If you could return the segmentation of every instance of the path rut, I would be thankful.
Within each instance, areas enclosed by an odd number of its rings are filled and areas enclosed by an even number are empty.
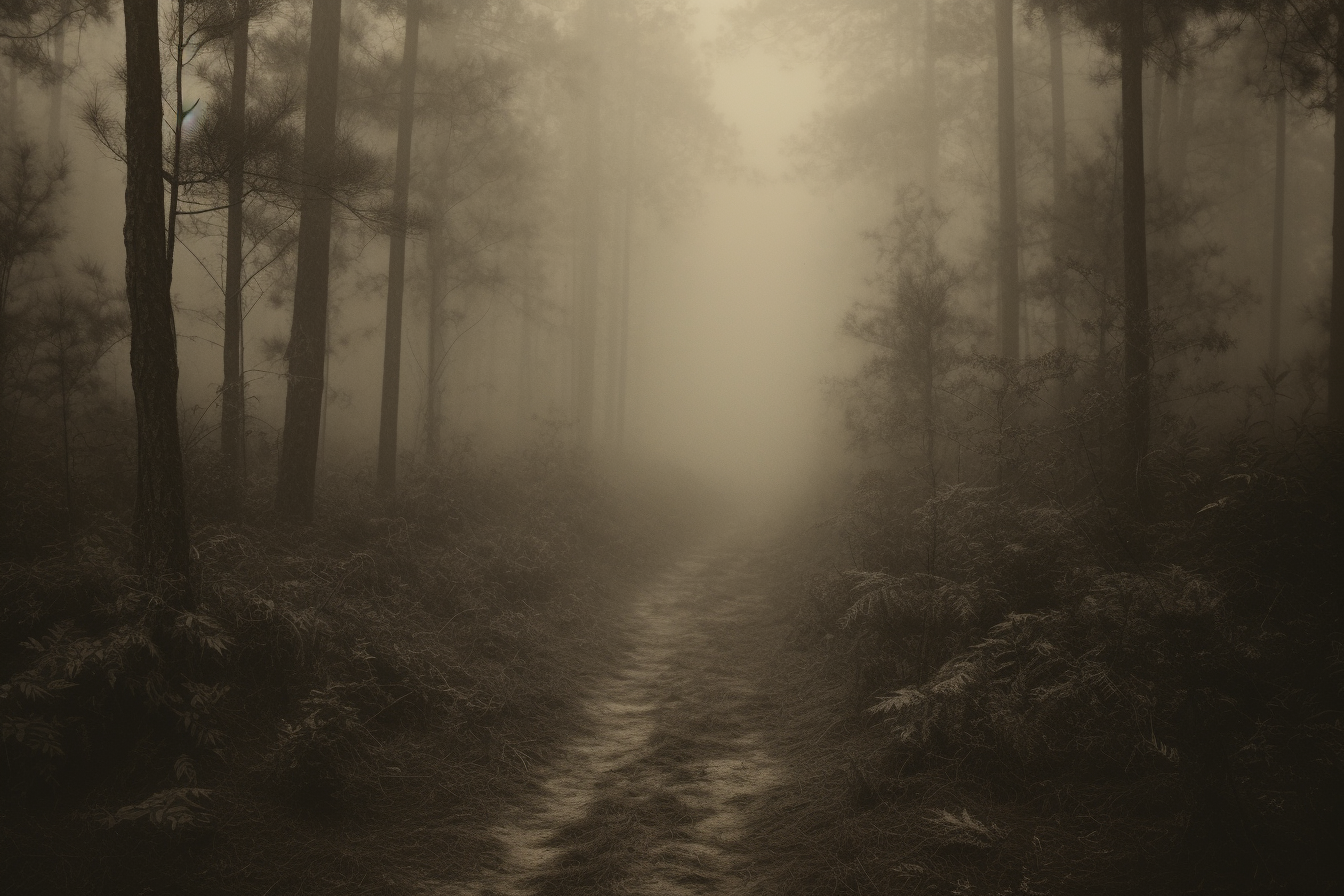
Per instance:
[[[761,622],[766,613],[765,594],[753,585],[748,552],[726,548],[697,552],[633,595],[623,624],[629,647],[620,663],[592,687],[583,702],[581,727],[553,764],[539,772],[523,798],[500,812],[489,833],[500,844],[498,865],[480,870],[473,880],[426,886],[426,896],[561,896],[565,894],[731,894],[745,890],[739,874],[750,807],[779,779],[780,767],[770,754],[764,720],[776,711],[759,686]]]

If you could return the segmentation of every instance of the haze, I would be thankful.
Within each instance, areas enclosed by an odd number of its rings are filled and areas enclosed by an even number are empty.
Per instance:
[[[0,0],[0,880],[11,893],[459,896],[1310,893],[1338,889],[1344,833],[1344,439],[1344,2],[1340,0]]]

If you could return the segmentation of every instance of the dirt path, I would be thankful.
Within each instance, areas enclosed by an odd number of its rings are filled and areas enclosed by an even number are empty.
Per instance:
[[[759,687],[762,651],[773,648],[761,634],[769,611],[749,569],[749,554],[740,549],[720,548],[693,555],[632,596],[624,626],[629,647],[622,661],[590,691],[584,702],[582,731],[549,768],[540,769],[524,800],[501,811],[490,833],[501,844],[499,867],[482,869],[473,881],[429,885],[424,892],[448,896],[559,896],[563,894],[731,894],[745,889],[738,877],[749,807],[777,781],[780,771],[767,748],[767,720],[778,712]]]

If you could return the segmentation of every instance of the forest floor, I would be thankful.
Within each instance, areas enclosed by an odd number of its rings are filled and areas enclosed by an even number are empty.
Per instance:
[[[793,777],[774,751],[784,719],[771,680],[788,632],[788,621],[767,588],[761,551],[739,535],[717,538],[642,587],[632,588],[615,627],[624,643],[608,670],[589,684],[572,737],[487,824],[493,848],[481,850],[482,864],[455,880],[424,883],[425,894],[501,896],[583,893],[699,894],[744,892],[763,857],[757,832],[760,814]]]

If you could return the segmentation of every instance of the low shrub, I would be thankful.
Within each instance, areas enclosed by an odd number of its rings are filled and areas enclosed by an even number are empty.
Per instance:
[[[558,737],[582,670],[613,648],[602,610],[611,581],[637,573],[676,543],[684,509],[650,488],[604,481],[573,459],[529,456],[477,467],[411,471],[402,503],[381,502],[361,474],[340,472],[327,479],[315,527],[297,527],[264,519],[247,525],[207,520],[194,535],[201,580],[194,605],[186,610],[147,589],[121,564],[128,535],[113,517],[86,531],[73,553],[0,567],[0,834],[8,843],[0,868],[8,892],[139,891],[169,886],[176,892],[266,891],[300,866],[335,893],[364,877],[333,870],[356,855],[398,880],[415,863],[451,861],[441,850],[380,849],[360,831],[381,824],[391,842],[419,831],[480,823],[479,812],[461,818],[461,805],[499,788]]]
[[[847,554],[871,564],[820,575],[804,596],[800,623],[849,666],[856,705],[865,709],[876,744],[849,774],[873,801],[925,812],[927,846],[916,863],[931,881],[978,873],[938,850],[969,839],[1015,856],[1021,839],[987,837],[977,824],[1115,838],[1115,856],[1057,854],[1054,880],[1096,880],[1095,867],[1126,867],[1118,882],[1150,892],[1177,892],[1201,886],[1261,892],[1317,889],[1341,873],[1334,845],[1344,833],[1344,606],[1338,598],[1343,567],[1338,446],[1305,433],[1273,445],[1239,438],[1218,450],[1188,451],[1155,471],[1156,497],[1141,517],[1090,498],[1069,504],[1007,488],[946,487],[918,502],[878,475],[868,478],[841,523]],[[968,805],[976,823],[958,821]],[[879,495],[898,499],[874,510]]]

